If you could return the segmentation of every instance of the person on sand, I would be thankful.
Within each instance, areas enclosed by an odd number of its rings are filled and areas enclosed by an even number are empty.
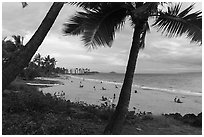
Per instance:
[[[175,97],[174,100],[174,102],[177,102],[177,97]]]
[[[113,98],[115,101],[116,96],[115,92]]]
[[[109,106],[111,106],[113,103],[113,99],[109,97],[107,100]]]
[[[102,87],[102,90],[106,90],[106,88]]]
[[[177,103],[184,103],[182,102],[181,102],[179,98],[177,99]]]
[[[137,90],[135,90],[135,93],[137,93]]]
[[[82,88],[83,88],[83,85],[81,83],[79,87]]]
[[[94,90],[96,90],[96,88],[97,87],[93,86]]]
[[[117,84],[116,86],[115,84],[115,88],[118,88]]]
[[[102,97],[101,101],[107,101],[107,97],[103,96]]]
[[[113,101],[114,102],[116,98],[116,94],[114,93],[112,102]]]

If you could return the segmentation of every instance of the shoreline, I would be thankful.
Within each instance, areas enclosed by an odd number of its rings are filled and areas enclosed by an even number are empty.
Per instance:
[[[201,112],[202,112],[202,96],[198,96],[182,94],[180,93],[166,92],[155,90],[146,90],[136,87],[133,86],[131,96],[130,104],[129,106],[129,110],[133,110],[134,106],[138,112],[140,111],[144,111],[148,112],[149,111],[156,115],[166,113],[164,114],[173,113],[180,113],[183,115],[188,113],[192,113],[197,114]],[[64,91],[66,95],[65,96],[66,99],[73,101],[83,101],[89,104],[100,104],[100,100],[102,96],[104,96],[108,98],[113,98],[114,93],[116,95],[116,99],[114,103],[117,104],[117,103],[119,96],[121,86],[114,82],[108,82],[104,81],[100,84],[101,80],[96,80],[84,79],[84,81],[82,77],[71,76],[69,75],[63,75],[58,78],[51,78],[51,80],[56,80],[61,82],[65,84],[52,87],[47,87],[42,89],[44,93],[50,92],[48,93],[54,94],[54,92],[59,92]],[[182,103],[178,103],[174,102],[174,101],[175,96],[181,99]],[[83,84],[83,88],[80,88],[80,83]],[[102,90],[102,86],[106,88],[106,90]],[[115,85],[119,85],[117,89],[116,90]],[[139,91],[135,93],[134,94],[135,90]],[[97,89],[93,89],[94,86]]]
[[[166,92],[174,94],[188,95],[193,96],[202,96],[202,93],[198,92],[193,92],[185,90],[173,89],[171,89],[173,90],[164,88],[150,87],[146,86],[142,85],[142,86],[135,84],[133,84],[132,87],[139,88],[143,90],[153,90],[159,92]],[[97,82],[101,82],[101,81],[105,83],[110,84],[118,85],[122,86],[123,83],[111,81],[108,81],[96,79],[85,78],[87,80],[90,81]],[[78,76],[68,75],[72,78],[74,78],[82,80],[84,79],[83,77]]]

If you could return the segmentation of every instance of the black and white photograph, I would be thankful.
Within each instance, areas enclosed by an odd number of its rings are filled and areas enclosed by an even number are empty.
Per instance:
[[[144,1],[63,1],[26,2],[16,1],[1,2],[2,10],[2,135],[202,135],[202,1],[172,1],[160,2]]]

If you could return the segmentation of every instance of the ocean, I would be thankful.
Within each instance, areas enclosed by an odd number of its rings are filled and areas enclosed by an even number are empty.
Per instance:
[[[191,73],[186,73],[166,74],[135,74],[134,77],[133,82],[133,86],[144,89],[149,90],[154,90],[166,92],[175,92],[193,95],[202,95],[202,72],[193,72]],[[123,84],[124,74],[118,73],[96,73],[98,74],[88,75],[81,75],[76,77],[81,77],[87,79],[95,81],[105,81],[103,82],[122,84],[122,82]]]

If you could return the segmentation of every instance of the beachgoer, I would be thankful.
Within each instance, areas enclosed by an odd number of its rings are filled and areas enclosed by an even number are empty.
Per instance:
[[[177,97],[175,97],[174,100],[174,102],[177,102]]]
[[[96,90],[96,88],[97,87],[93,86],[94,90]]]
[[[114,103],[113,102],[113,99],[112,98],[108,98],[109,105],[110,104]]]
[[[103,96],[102,97],[101,101],[107,101],[107,98]]]
[[[182,103],[178,97],[177,102],[178,103]]]
[[[117,84],[116,86],[115,84],[115,88],[118,88]]]
[[[62,90],[61,95],[62,96],[66,95],[65,94]]]
[[[137,90],[135,90],[135,93],[137,93]]]
[[[116,95],[115,93],[113,98],[115,101]]]
[[[102,87],[102,90],[106,90],[106,88]]]
[[[82,88],[83,88],[83,84],[82,86],[81,83],[79,87]]]

